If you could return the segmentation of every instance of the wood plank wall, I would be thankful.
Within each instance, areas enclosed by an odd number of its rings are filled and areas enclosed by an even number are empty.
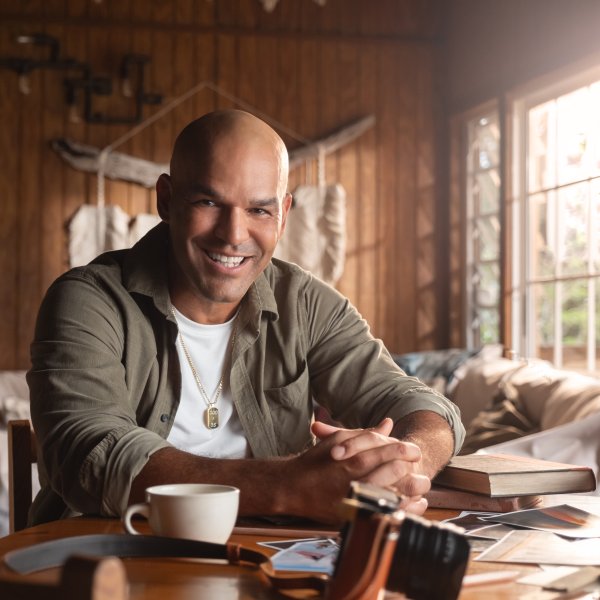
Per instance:
[[[310,0],[281,0],[272,13],[266,13],[257,0],[17,0],[0,4],[0,56],[44,57],[46,50],[14,43],[17,34],[43,32],[59,39],[62,55],[89,62],[95,74],[116,74],[124,53],[145,53],[152,59],[148,68],[149,90],[164,94],[166,103],[206,79],[307,139],[317,139],[361,116],[375,114],[376,127],[326,161],[327,182],[340,182],[347,189],[347,263],[339,289],[351,299],[393,353],[445,346],[444,298],[446,294],[445,249],[437,241],[445,225],[440,205],[439,144],[441,125],[438,66],[440,51],[440,0],[328,0],[325,8]],[[96,177],[67,167],[49,146],[50,139],[62,136],[101,147],[113,142],[130,129],[131,125],[104,125],[70,121],[64,100],[63,73],[49,70],[34,71],[30,77],[30,94],[19,93],[15,72],[0,68],[0,244],[0,307],[0,369],[27,368],[36,312],[47,286],[68,267],[66,225],[81,203],[96,203]],[[233,101],[205,90],[140,133],[119,150],[147,159],[167,162],[175,135],[191,118],[218,107],[233,106]],[[130,213],[155,212],[153,191],[122,182],[106,181],[106,200]],[[128,114],[133,107],[117,94],[94,98],[94,109],[114,115]],[[289,188],[314,179],[315,164],[293,171]],[[291,149],[299,142],[283,135]],[[145,107],[145,118],[158,108]]]

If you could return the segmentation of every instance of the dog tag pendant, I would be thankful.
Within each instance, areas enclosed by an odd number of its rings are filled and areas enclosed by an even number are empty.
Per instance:
[[[219,415],[218,408],[214,406],[209,406],[206,410],[205,414],[206,426],[209,429],[214,429],[218,428],[219,424]]]

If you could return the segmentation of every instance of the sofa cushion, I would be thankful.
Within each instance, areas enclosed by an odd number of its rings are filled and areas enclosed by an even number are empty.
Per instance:
[[[579,420],[595,412],[600,411],[600,379],[580,374],[576,372],[557,368],[547,361],[537,360],[529,360],[512,372],[508,373],[499,381],[499,392],[506,397],[518,399],[520,406],[535,426],[542,431],[562,424]]]
[[[494,398],[498,391],[499,382],[505,374],[518,368],[518,364],[508,359],[502,358],[502,348],[499,344],[482,347],[480,352],[467,360],[455,371],[453,379],[447,390],[448,397],[460,408],[463,424],[467,427],[480,411],[492,407]]]
[[[471,452],[488,445],[498,443],[579,420],[600,411],[600,379],[563,369],[557,369],[549,362],[537,359],[530,359],[526,361],[516,361],[479,355],[464,364],[465,373],[461,374],[453,399],[466,416],[464,422],[468,430],[462,452]],[[478,406],[482,409],[471,420],[464,407],[475,410]]]
[[[538,359],[529,359],[525,361],[516,362],[517,368],[505,374],[498,384],[498,392],[503,396],[519,402],[520,408],[537,428],[541,428],[543,415],[548,397],[556,386],[561,378],[567,376],[567,372],[555,369],[549,362]]]
[[[392,355],[394,360],[404,371],[407,375],[416,377],[426,384],[443,394],[447,394],[447,388],[451,383],[459,366],[476,354],[479,350],[453,348],[449,349],[421,351],[403,354]]]
[[[532,420],[519,393],[513,382],[524,374],[538,368],[526,362],[519,362],[509,361],[512,367],[505,363],[503,358],[502,362],[494,361],[480,367],[480,371],[486,371],[491,378],[492,382],[496,381],[498,373],[503,373],[497,381],[490,404],[481,410],[470,422],[467,427],[466,438],[461,453],[466,454],[474,452],[482,448],[524,436],[539,430],[539,421]]]
[[[547,429],[582,419],[593,413],[600,412],[600,379],[576,373],[567,373],[569,375],[557,378],[549,392],[541,419],[541,429]]]

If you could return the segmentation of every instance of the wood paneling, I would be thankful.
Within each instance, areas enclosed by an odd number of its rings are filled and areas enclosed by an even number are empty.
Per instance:
[[[356,150],[358,175],[356,195],[350,199],[348,210],[355,206],[356,232],[355,251],[357,255],[355,273],[357,292],[356,302],[364,317],[376,331],[383,331],[383,324],[378,320],[377,301],[383,283],[378,268],[378,253],[382,240],[378,237],[379,191],[376,167],[377,129],[375,128],[358,138]],[[373,44],[360,48],[357,79],[359,92],[359,104],[361,114],[367,114],[377,102],[377,48]]]
[[[373,129],[326,160],[327,183],[341,183],[347,190],[347,263],[338,288],[351,299],[393,353],[438,346],[448,335],[440,326],[440,299],[444,290],[438,257],[446,252],[438,246],[439,230],[447,225],[438,219],[438,137],[440,124],[436,61],[439,57],[439,0],[329,0],[324,8],[309,0],[281,0],[272,13],[266,13],[257,0],[125,0],[96,3],[83,0],[26,1],[0,7],[0,51],[2,56],[42,56],[44,49],[16,45],[15,34],[44,31],[59,38],[63,55],[89,62],[95,74],[112,74],[114,91],[110,97],[94,97],[94,110],[121,116],[134,108],[119,92],[118,69],[122,56],[129,52],[150,55],[147,90],[163,94],[165,104],[207,79],[297,135],[281,134],[291,149],[301,144],[295,137],[315,140],[362,116],[373,113],[378,121]],[[28,349],[40,300],[51,281],[68,267],[66,225],[81,203],[96,203],[97,181],[94,175],[81,173],[63,163],[50,149],[49,140],[61,136],[102,147],[120,138],[132,126],[93,124],[70,121],[63,99],[64,72],[36,71],[30,76],[31,94],[20,94],[15,72],[0,69],[0,180],[4,198],[0,201],[1,271],[0,369],[29,367]],[[167,162],[175,135],[187,121],[213,108],[235,106],[233,101],[205,89],[135,136],[119,149],[142,158]],[[128,183],[106,181],[106,200],[132,214],[155,211],[154,192]],[[315,162],[291,173],[290,188],[316,180]],[[145,106],[145,118],[158,108]]]
[[[11,114],[11,118],[2,118],[0,130],[0,154],[2,158],[0,172],[0,188],[3,196],[0,200],[0,239],[2,246],[0,254],[0,271],[2,278],[0,285],[0,305],[5,316],[0,322],[0,365],[4,368],[17,368],[17,349],[18,329],[17,318],[18,304],[19,232],[17,226],[19,218],[19,166],[20,162],[18,136],[19,131],[18,116],[14,110],[16,92],[16,80],[12,73],[0,70],[0,115]],[[12,50],[11,40],[15,34],[15,28],[9,28],[0,39],[0,52],[4,55]]]

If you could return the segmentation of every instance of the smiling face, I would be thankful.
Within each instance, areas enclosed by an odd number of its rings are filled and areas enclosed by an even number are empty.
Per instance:
[[[267,265],[283,232],[292,198],[285,191],[287,183],[287,155],[284,144],[274,131],[259,119],[240,111],[224,111],[203,117],[186,128],[176,142],[171,165],[171,176],[162,175],[157,184],[158,207],[160,216],[169,225],[171,242],[170,277],[169,285],[172,301],[183,314],[200,323],[222,323],[232,316],[249,288]]]

